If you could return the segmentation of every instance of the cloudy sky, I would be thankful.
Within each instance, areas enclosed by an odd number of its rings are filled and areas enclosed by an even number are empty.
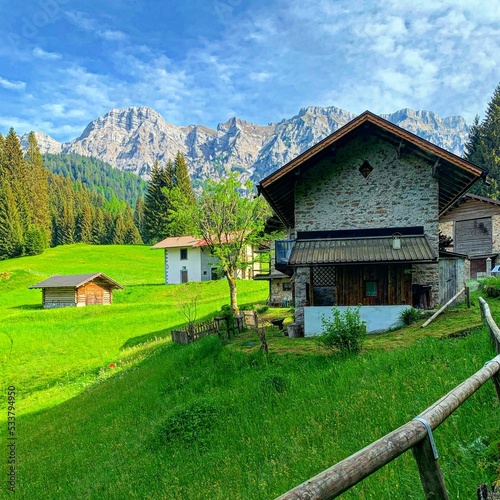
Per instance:
[[[358,113],[367,109],[379,114],[406,108],[432,110],[443,116],[461,115],[470,123],[477,113],[483,118],[487,104],[500,80],[500,0],[184,0],[25,0],[17,2],[0,0],[0,132],[5,134],[12,125],[19,134],[38,129],[63,142],[77,137],[89,122],[113,108],[150,105],[168,121],[177,125],[202,124],[212,127],[235,116],[261,125],[294,116],[302,106],[334,106]]]

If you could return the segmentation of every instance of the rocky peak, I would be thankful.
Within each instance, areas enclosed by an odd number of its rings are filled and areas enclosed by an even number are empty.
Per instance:
[[[48,153],[57,154],[62,152],[63,144],[57,141],[51,137],[44,133],[40,131],[34,131],[35,137],[37,141],[40,151],[43,154]],[[29,134],[24,134],[22,137],[20,137],[21,146],[25,151],[28,147],[28,138]]]
[[[192,178],[201,181],[208,178],[217,179],[232,171],[238,172],[243,179],[251,178],[258,180],[286,163],[357,116],[341,108],[311,106],[302,108],[297,115],[265,126],[259,125],[234,117],[218,125],[216,130],[202,125],[177,126],[168,123],[153,109],[143,106],[124,109],[113,109],[87,126],[80,137],[62,145],[42,132],[37,132],[37,138],[42,152],[76,153],[101,159],[120,169],[134,172],[146,178],[155,161],[163,163],[174,158],[179,150],[185,155],[188,169]],[[416,111],[409,109],[403,109],[382,117],[460,156],[468,136],[469,129],[464,119],[460,117],[442,118],[432,111]],[[27,143],[27,133],[22,139]]]

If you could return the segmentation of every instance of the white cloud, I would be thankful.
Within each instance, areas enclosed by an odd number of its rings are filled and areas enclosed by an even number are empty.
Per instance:
[[[35,47],[33,50],[33,55],[37,58],[48,60],[54,60],[61,59],[61,54],[53,52],[48,52],[39,47]]]
[[[67,11],[66,14],[67,18],[74,24],[80,28],[91,33],[100,38],[110,41],[123,41],[127,39],[126,34],[122,31],[104,28],[100,26],[96,20],[89,17],[84,13],[77,11]]]
[[[26,87],[26,82],[20,81],[13,81],[0,77],[0,86],[4,88],[9,90],[20,91],[24,90]]]

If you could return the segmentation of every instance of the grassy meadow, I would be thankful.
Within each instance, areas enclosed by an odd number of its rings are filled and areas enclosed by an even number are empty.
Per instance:
[[[471,310],[459,307],[442,316],[425,329],[415,326],[370,337],[363,353],[358,357],[326,356],[313,339],[288,339],[275,331],[269,334],[270,355],[261,354],[255,334],[243,333],[228,343],[211,336],[187,347],[170,343],[169,329],[186,321],[182,315],[182,301],[198,295],[198,318],[213,314],[229,301],[225,282],[163,286],[162,253],[143,247],[95,247],[76,245],[47,250],[43,255],[0,262],[0,371],[3,393],[9,384],[17,387],[17,497],[25,499],[144,499],[272,499],[403,424],[483,366],[494,354],[478,312],[476,299]],[[492,384],[486,384],[434,432],[450,498],[473,498],[478,484],[494,482],[498,466],[499,410]],[[101,271],[125,286],[125,290],[115,292],[113,306],[42,310],[40,291],[26,288],[53,273],[77,273]],[[423,498],[418,472],[411,453],[406,453],[341,497],[356,499],[419,499]],[[239,282],[239,303],[263,302],[267,295],[267,282]],[[500,299],[488,299],[493,313],[500,319]],[[2,400],[0,417],[5,421],[6,411]],[[0,449],[6,449],[3,433]],[[264,315],[284,313],[281,309]],[[0,498],[7,491],[2,484]]]

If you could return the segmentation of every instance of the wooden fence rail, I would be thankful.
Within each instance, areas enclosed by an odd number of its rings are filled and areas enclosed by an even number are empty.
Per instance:
[[[448,417],[488,380],[492,379],[500,402],[500,330],[493,320],[486,302],[480,298],[482,315],[487,326],[498,355],[472,376],[447,394],[412,420],[399,428],[279,497],[279,500],[321,500],[335,498],[405,452],[411,449],[417,464],[426,499],[449,499],[438,462],[437,450],[435,449],[432,431]]]

